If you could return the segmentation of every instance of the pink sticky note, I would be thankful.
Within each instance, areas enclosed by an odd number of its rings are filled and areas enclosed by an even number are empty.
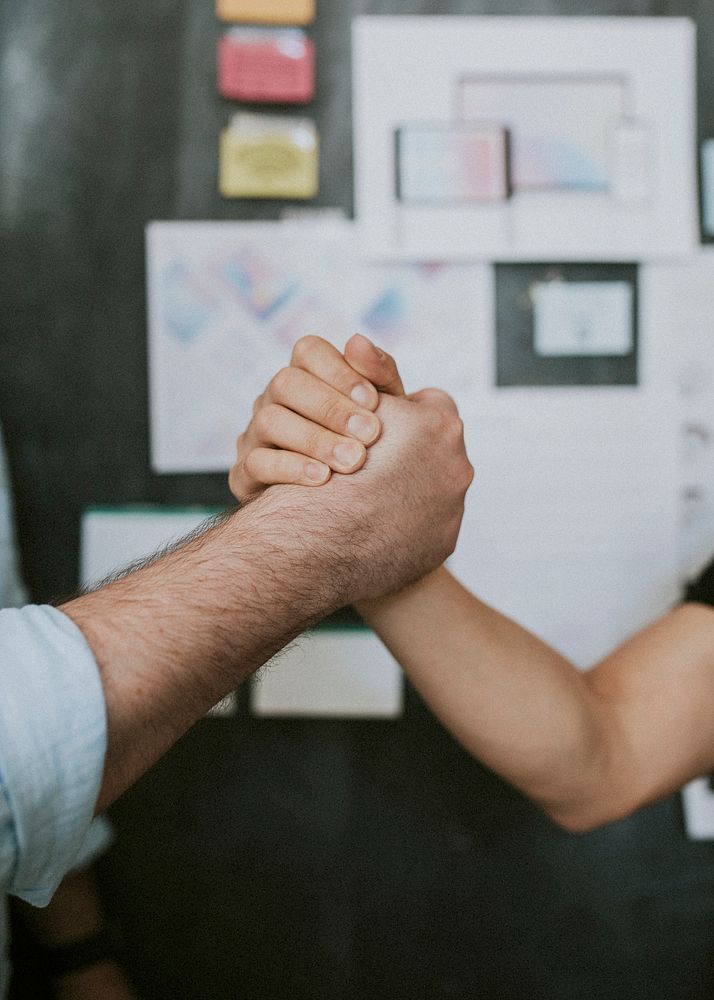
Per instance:
[[[235,28],[225,33],[219,41],[218,60],[218,86],[220,94],[227,98],[252,103],[282,103],[303,104],[313,100],[315,88],[315,53],[313,41],[300,29],[279,29]]]

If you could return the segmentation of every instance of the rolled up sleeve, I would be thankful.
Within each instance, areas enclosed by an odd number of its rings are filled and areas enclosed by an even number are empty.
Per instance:
[[[0,612],[0,840],[0,888],[39,906],[46,905],[65,874],[74,867],[86,847],[102,777],[107,737],[105,700],[98,668],[84,636],[71,620],[54,608],[34,606]]]

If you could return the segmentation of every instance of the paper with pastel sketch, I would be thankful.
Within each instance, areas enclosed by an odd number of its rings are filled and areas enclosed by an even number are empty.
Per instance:
[[[476,381],[475,342],[488,323],[487,269],[478,265],[370,265],[358,258],[353,224],[345,220],[271,223],[153,223],[148,230],[148,272],[152,466],[166,473],[226,471],[234,460],[235,439],[250,420],[252,404],[274,374],[289,362],[293,344],[304,334],[318,334],[341,348],[353,333],[361,331],[397,357],[410,390],[434,384],[459,397],[469,393]]]

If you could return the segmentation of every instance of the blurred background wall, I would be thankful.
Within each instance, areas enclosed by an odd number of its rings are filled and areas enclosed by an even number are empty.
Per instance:
[[[100,870],[108,904],[124,925],[129,970],[146,997],[272,1000],[424,1000],[471,998],[703,1000],[714,992],[714,845],[686,840],[678,796],[599,832],[577,838],[558,831],[525,800],[467,757],[411,691],[400,722],[270,721],[251,718],[243,699],[236,718],[205,721],[111,811],[120,836]],[[80,512],[93,503],[225,504],[230,499],[222,476],[153,476],[148,464],[144,227],[150,219],[278,218],[282,205],[223,201],[217,193],[215,139],[227,113],[215,90],[214,55],[218,26],[209,0],[122,0],[121,4],[91,0],[0,2],[0,405],[15,490],[24,570],[34,601],[52,601],[77,587]],[[699,27],[700,135],[714,135],[714,9],[710,2],[651,0],[403,0],[336,3],[322,0],[314,31],[319,53],[318,94],[314,109],[322,135],[322,186],[318,204],[351,210],[350,20],[361,13],[690,15]]]

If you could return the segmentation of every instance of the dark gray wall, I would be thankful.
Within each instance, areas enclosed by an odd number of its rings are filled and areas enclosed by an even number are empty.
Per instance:
[[[490,998],[701,1000],[714,994],[714,846],[687,843],[677,797],[589,837],[572,837],[556,830],[523,799],[465,756],[411,692],[400,723],[269,722],[250,719],[244,704],[237,720],[204,722],[113,810],[120,839],[103,866],[102,882],[111,906],[124,922],[130,968],[148,998],[279,1000],[435,1000],[440,997]],[[229,498],[222,477],[156,477],[148,469],[143,230],[150,218],[275,218],[280,206],[221,202],[216,192],[216,136],[230,109],[215,96],[213,64],[217,29],[210,0],[67,0],[2,0],[0,11],[0,402],[17,493],[24,568],[36,601],[64,595],[76,586],[80,511],[92,502],[224,503]],[[315,32],[319,50],[319,91],[315,109],[323,136],[322,204],[351,208],[349,21],[357,13],[689,14],[700,27],[701,134],[714,136],[714,11],[710,0],[675,3],[640,0],[543,0],[322,2]]]

